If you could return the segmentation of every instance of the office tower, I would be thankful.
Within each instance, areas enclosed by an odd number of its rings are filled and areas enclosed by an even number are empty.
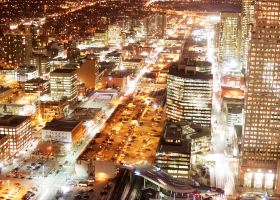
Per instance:
[[[191,140],[186,139],[186,137],[183,133],[183,129],[178,123],[168,122],[165,126],[165,130],[163,135],[158,146],[156,156],[156,160],[155,162],[157,166],[175,178],[182,179],[187,179],[189,172],[190,168],[191,152]]]
[[[250,35],[251,33],[253,23],[254,13],[254,0],[242,0],[243,7],[242,12],[242,24],[241,49],[241,59],[242,69],[246,71],[247,69],[248,59],[249,45],[249,41],[251,37]]]
[[[31,118],[28,116],[8,115],[4,115],[0,116],[0,135],[9,135],[10,139],[9,140],[10,151],[11,155],[13,155],[20,151],[24,148],[30,143],[31,139],[32,130],[31,127]]]
[[[78,81],[77,80],[77,74],[76,69],[67,69],[63,68],[61,69],[57,69],[51,72],[50,75],[50,90],[51,96],[58,99],[62,99],[64,97],[68,97],[66,98],[70,101],[75,101],[78,93],[77,88]]]
[[[243,186],[261,189],[277,189],[278,194],[280,191],[280,117],[280,95],[279,91],[280,85],[280,27],[279,23],[280,15],[280,0],[257,0],[254,6],[254,21],[252,29],[252,34],[250,40],[250,45],[248,63],[248,77],[246,102],[245,124],[242,145],[242,155],[240,179]]]
[[[25,34],[25,32],[14,31],[10,31],[0,38],[0,62],[2,62],[10,66],[15,67],[21,65],[26,65],[30,64],[31,55],[32,51],[32,40],[31,35],[28,30]]]
[[[219,63],[221,67],[223,72],[236,71],[240,71],[240,68],[239,63],[240,59],[241,29],[241,14],[239,13],[234,13],[222,12],[221,15],[220,31],[219,46]]]
[[[200,72],[198,67],[200,62],[196,61],[192,61],[194,62],[189,62],[183,65],[178,64],[170,67],[167,79],[167,117],[173,121],[188,121],[195,124],[203,126],[211,126],[212,95],[212,75],[206,72]]]

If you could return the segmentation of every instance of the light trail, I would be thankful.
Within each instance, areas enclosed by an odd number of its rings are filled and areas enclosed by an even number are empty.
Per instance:
[[[225,192],[225,195],[233,195],[235,187],[234,174],[229,158],[227,154],[227,148],[226,125],[226,119],[224,114],[222,111],[222,100],[218,93],[221,91],[221,77],[219,68],[216,59],[216,55],[214,43],[215,35],[213,24],[209,19],[206,21],[208,30],[209,30],[207,40],[207,54],[208,60],[212,63],[213,85],[212,113],[212,149],[214,154],[210,157],[210,161],[213,163],[212,170],[210,170],[210,178],[215,186],[219,188],[223,188]]]

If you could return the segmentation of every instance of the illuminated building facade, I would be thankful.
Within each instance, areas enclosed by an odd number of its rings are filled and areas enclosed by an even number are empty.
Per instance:
[[[68,104],[65,98],[61,100],[57,101],[41,101],[39,105],[37,106],[40,106],[41,115],[44,120],[46,121],[50,121],[53,119],[57,119],[62,118],[66,116],[67,116],[68,110],[69,105]]]
[[[94,42],[97,47],[103,47],[108,46],[108,30],[97,30],[95,33],[94,38]]]
[[[11,155],[13,155],[20,151],[24,148],[30,143],[32,134],[31,123],[31,119],[29,116],[9,115],[3,115],[1,116],[0,117],[0,135],[9,135],[10,139],[9,140],[9,146]]]
[[[75,144],[84,135],[85,131],[82,121],[70,120],[55,120],[55,119],[50,122],[47,122],[45,127],[42,130],[42,140],[48,141],[48,140]]]
[[[9,142],[10,137],[9,135],[1,134],[0,137],[0,162],[6,160],[10,157],[10,153]]]
[[[241,48],[241,60],[242,68],[245,70],[247,70],[248,61],[249,43],[251,36],[252,27],[254,19],[254,0],[242,0],[243,7],[242,12],[242,36],[241,41],[242,39]]]
[[[10,66],[17,67],[15,66],[30,64],[31,55],[32,51],[32,41],[31,36],[28,32],[27,34],[19,32],[10,32],[1,37],[0,38],[0,46],[1,50],[0,57],[0,61]]]
[[[120,26],[116,25],[109,25],[108,30],[108,44],[111,46],[118,46],[122,43],[122,39],[121,32],[122,31]]]
[[[60,98],[66,97],[70,101],[75,101],[77,98],[78,92],[77,88],[78,82],[77,77],[77,73],[76,69],[67,69],[63,68],[61,69],[57,69],[51,72],[50,75],[50,88],[51,96],[55,98],[62,99]]]
[[[165,127],[165,131],[163,136],[160,141],[157,151],[156,156],[156,160],[155,162],[157,166],[175,178],[182,179],[187,179],[190,168],[191,150],[191,141],[186,139],[186,136],[183,135],[183,130],[180,125],[176,123],[168,122]]]
[[[241,185],[245,187],[255,188],[268,190],[269,189],[275,189],[280,194],[280,130],[280,110],[279,101],[280,73],[279,69],[280,65],[280,45],[279,41],[280,31],[279,21],[280,17],[280,0],[260,0],[255,2],[253,30],[250,41],[250,48],[248,62],[248,79],[246,101],[245,125],[242,143],[242,157],[240,177]]]
[[[25,93],[33,93],[42,95],[48,93],[49,91],[49,82],[50,81],[39,78],[35,78],[37,79],[32,79],[25,82],[24,85],[24,89]]]
[[[39,74],[38,76],[38,71],[36,67],[35,66],[23,65],[24,66],[20,66],[16,69],[16,73],[17,81],[20,82],[25,82],[32,79],[37,78],[38,78]]]
[[[221,70],[225,71],[228,71],[227,67],[234,67],[239,68],[240,51],[241,37],[241,14],[239,13],[232,13],[222,12],[221,15],[220,31],[219,46],[219,63],[222,64],[223,68],[225,67],[226,68]]]
[[[212,96],[212,75],[208,73],[198,71],[195,66],[184,66],[177,65],[170,67],[169,72],[167,79],[167,117],[174,121],[188,121],[198,125],[211,127]]]

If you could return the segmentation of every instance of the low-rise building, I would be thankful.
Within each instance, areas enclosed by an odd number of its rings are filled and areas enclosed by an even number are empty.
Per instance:
[[[110,73],[107,73],[104,77],[103,75],[102,82],[102,87],[105,88],[118,88],[122,89],[122,88],[126,87],[128,80],[129,75],[131,75],[131,70],[118,70]]]
[[[1,103],[5,103],[10,101],[14,93],[14,89],[6,87],[0,86],[0,101]]]
[[[46,141],[51,140],[49,141],[54,141],[74,144],[84,135],[85,131],[83,124],[81,121],[71,120],[57,120],[55,119],[50,122],[47,122],[45,127],[42,130],[42,140]]]
[[[130,59],[126,59],[122,60],[122,63],[121,64],[124,69],[135,70],[141,70],[144,65],[144,60],[141,58],[132,58]]]
[[[78,81],[77,77],[77,73],[76,69],[67,69],[61,68],[63,69],[57,69],[51,72],[50,75],[50,90],[52,97],[59,99],[60,99],[66,96],[69,101],[75,101],[77,98],[78,93],[77,89]]]
[[[9,140],[9,147],[11,154],[12,155],[13,155],[25,148],[30,142],[32,137],[31,119],[32,118],[28,116],[10,115],[3,115],[1,116],[0,117],[0,135],[9,135],[10,139]]]
[[[25,93],[34,93],[42,95],[48,93],[49,91],[49,82],[50,81],[39,78],[35,78],[37,79],[32,79],[25,82],[24,85],[24,89]]]
[[[57,119],[65,117],[67,115],[68,111],[69,104],[68,103],[65,98],[61,100],[57,101],[41,101],[38,106],[40,106],[40,110],[42,118],[46,121],[50,121],[53,119]]]
[[[90,120],[94,122],[98,122],[104,115],[104,113],[102,109],[100,108],[85,108],[77,107],[71,114],[71,119],[72,119],[85,122]]]
[[[25,65],[23,66],[19,66],[16,70],[17,81],[20,82],[25,82],[32,79],[40,77],[39,76],[38,71],[36,67],[34,66]]]

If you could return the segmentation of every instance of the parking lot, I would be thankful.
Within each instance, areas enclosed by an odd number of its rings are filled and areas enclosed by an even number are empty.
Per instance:
[[[58,198],[62,200],[87,200],[89,199],[94,200],[101,199],[105,199],[109,196],[112,191],[114,184],[114,183],[110,181],[100,182],[95,182],[91,184],[87,185],[87,181],[85,180],[81,180],[77,181],[73,180],[69,181],[67,185],[63,187],[62,188],[61,193],[57,195]]]
[[[148,90],[144,91],[138,91],[134,97],[128,98],[124,104],[120,105],[112,117],[108,120],[103,129],[90,144],[82,156],[85,157],[91,158],[95,156],[103,160],[111,160],[118,164],[121,163],[130,164],[141,160],[149,163],[153,163],[157,147],[162,131],[163,124],[166,118],[163,108],[155,103],[160,97],[155,98],[150,96],[152,90]]]
[[[30,159],[25,159],[19,166],[15,168],[10,172],[7,175],[8,178],[31,179],[29,180],[43,177],[47,177],[50,174],[55,173],[55,168],[56,170],[59,166],[59,165],[56,160],[52,159],[42,158],[41,159],[37,158],[28,158]]]

